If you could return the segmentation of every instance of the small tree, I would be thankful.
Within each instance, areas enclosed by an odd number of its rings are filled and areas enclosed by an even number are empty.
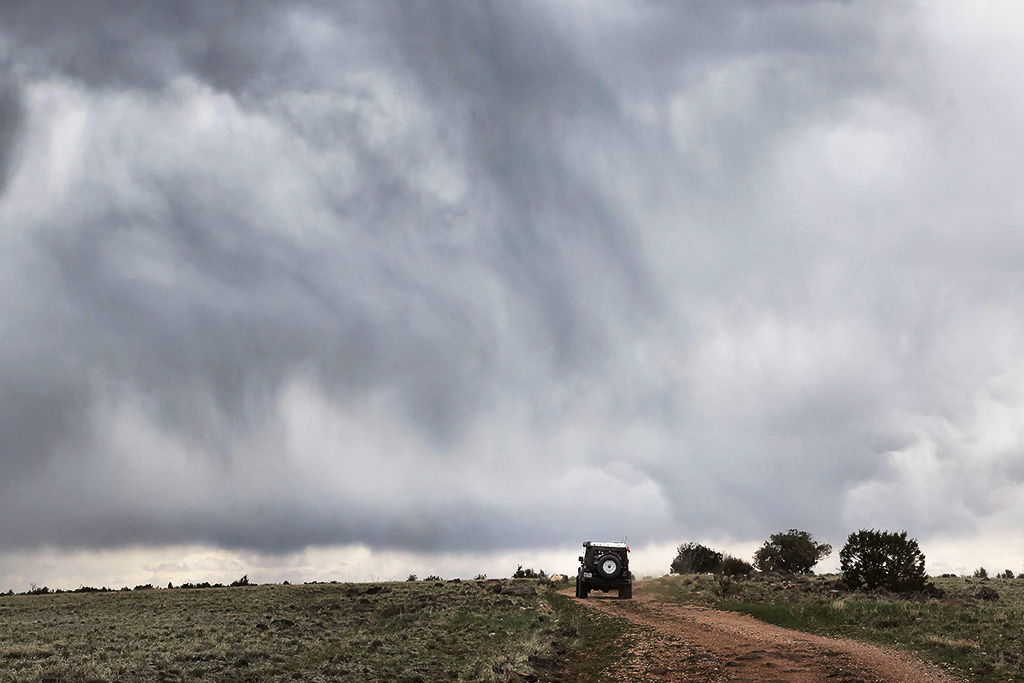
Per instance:
[[[907,538],[907,532],[886,532],[874,530],[861,530],[849,535],[847,542],[840,552],[841,568],[844,582],[851,588],[863,587],[870,589],[881,587],[894,592],[909,592],[923,589],[925,585],[925,559],[915,539]]]
[[[988,573],[987,569],[983,567],[980,567],[973,571],[973,578],[988,578]]]
[[[751,573],[754,569],[751,564],[739,558],[726,554],[723,558],[719,568],[719,573],[728,577],[745,576]]]
[[[773,534],[754,555],[754,563],[760,571],[775,571],[799,574],[809,574],[817,563],[832,552],[832,545],[825,543],[816,543],[810,533],[796,529]]]
[[[677,574],[700,573],[713,573],[718,571],[723,559],[722,553],[702,545],[691,542],[678,546],[677,555],[670,565],[670,572]]]

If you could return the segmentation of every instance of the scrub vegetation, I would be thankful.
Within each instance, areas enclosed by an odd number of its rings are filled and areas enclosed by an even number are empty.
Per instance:
[[[587,615],[547,581],[494,580],[249,586],[202,589],[165,589],[0,596],[0,681],[86,682],[342,680],[439,681],[526,681],[595,680],[587,671],[617,659],[627,624]]]
[[[668,601],[709,606],[747,613],[770,623],[807,632],[871,642],[909,651],[964,675],[968,680],[986,683],[1024,681],[1024,578],[943,577],[931,579],[931,586],[921,593],[892,593],[881,588],[871,591],[846,589],[839,575],[808,576],[756,573],[744,578],[702,575],[667,576],[647,584],[646,591]]]

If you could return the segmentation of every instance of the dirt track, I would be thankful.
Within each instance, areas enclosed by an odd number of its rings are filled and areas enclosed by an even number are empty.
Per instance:
[[[596,611],[625,618],[644,627],[647,633],[614,674],[614,681],[633,682],[649,681],[795,683],[953,683],[961,680],[935,667],[898,652],[852,641],[815,636],[765,624],[745,615],[699,607],[662,602],[645,595],[642,583],[634,586],[634,600],[596,594],[579,602]]]

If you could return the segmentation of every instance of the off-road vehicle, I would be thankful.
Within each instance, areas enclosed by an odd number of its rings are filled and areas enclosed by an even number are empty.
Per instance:
[[[629,548],[625,543],[611,542],[596,542],[588,541],[583,544],[585,554],[579,557],[580,565],[577,574],[575,595],[579,598],[586,598],[592,589],[606,592],[617,589],[619,597],[629,599],[632,595],[632,575],[628,567],[628,558]]]

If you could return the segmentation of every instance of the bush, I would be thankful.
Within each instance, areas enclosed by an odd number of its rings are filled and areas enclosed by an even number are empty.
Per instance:
[[[413,582],[418,580],[418,576],[415,574],[409,574],[406,580],[408,582]]]
[[[482,573],[483,574],[477,574],[474,579],[475,580],[485,580],[487,579],[487,575]]]
[[[1011,569],[1006,569],[1002,574],[998,575],[999,578],[1010,579],[1014,579],[1014,573]]]
[[[985,567],[980,567],[973,572],[973,578],[988,578],[988,573]]]
[[[722,575],[711,587],[713,593],[717,596],[723,598],[727,597],[728,593],[736,588],[736,583],[730,575]]]
[[[725,554],[719,566],[719,573],[727,577],[745,576],[751,573],[754,568],[751,564],[741,559]]]
[[[675,574],[706,573],[714,573],[718,571],[723,559],[722,553],[702,545],[691,542],[690,543],[679,545],[676,558],[671,562],[670,572]]]
[[[870,589],[881,587],[894,592],[907,592],[923,590],[925,586],[925,557],[921,552],[915,539],[907,538],[907,532],[886,532],[874,530],[861,530],[849,535],[846,544],[840,552],[840,557],[843,580],[852,589],[863,587]]]
[[[531,568],[524,569],[522,565],[518,565],[518,568],[511,578],[516,579],[520,579],[525,578],[529,579],[540,578],[542,579],[547,577],[546,573],[543,569],[539,570],[535,570]]]
[[[232,582],[229,587],[241,587],[250,585],[250,583],[247,575],[243,575],[241,578]]]
[[[438,575],[429,575],[422,580],[427,581],[442,581],[442,578]]]
[[[810,533],[796,529],[790,529],[786,532],[774,533],[754,555],[754,563],[760,571],[773,571],[797,574],[809,574],[817,563],[832,552],[832,545],[825,543],[816,543]]]

